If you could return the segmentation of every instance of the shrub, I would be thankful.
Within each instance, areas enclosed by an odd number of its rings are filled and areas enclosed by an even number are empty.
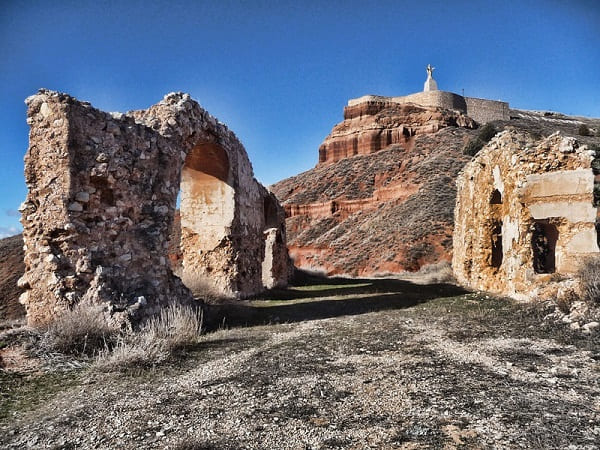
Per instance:
[[[600,184],[596,182],[594,182],[593,189],[593,206],[595,207],[599,207],[600,205]]]
[[[557,306],[561,312],[565,314],[569,314],[572,306],[578,299],[577,294],[571,289],[567,289],[557,294],[556,302]]]
[[[194,308],[188,306],[172,305],[161,311],[159,315],[149,320],[137,333],[133,333],[123,336],[112,350],[108,348],[100,354],[96,366],[102,370],[125,370],[135,368],[143,368],[152,367],[165,361],[177,351],[197,343],[202,330],[203,314]]]
[[[153,341],[161,341],[165,347],[169,352],[179,349],[196,342],[202,331],[202,312],[198,313],[194,308],[187,306],[171,305],[161,311],[160,315],[149,320],[142,330],[142,333],[147,335]]]
[[[218,303],[223,300],[223,294],[216,289],[208,278],[199,274],[193,274],[181,273],[180,277],[185,286],[191,291],[195,298],[199,298],[208,303]]]
[[[481,149],[486,144],[490,141],[497,132],[494,126],[490,123],[486,123],[480,130],[477,137],[470,140],[463,149],[463,154],[471,156],[475,156]]]
[[[424,280],[427,284],[450,283],[456,283],[452,267],[450,262],[446,261],[440,261],[440,262],[432,264],[425,265],[419,270],[419,274],[424,275]]]
[[[583,123],[579,126],[578,130],[578,134],[582,136],[590,136],[591,134],[591,133],[587,125]]]
[[[104,349],[112,347],[116,342],[120,331],[114,326],[108,323],[100,307],[78,304],[73,309],[66,311],[57,317],[49,326],[42,339],[42,345],[50,350],[56,351],[67,354],[92,356],[96,355]]]
[[[596,256],[597,257],[590,257],[583,260],[576,275],[579,281],[582,294],[584,300],[594,304],[600,305],[600,257]]]
[[[489,142],[495,135],[497,131],[494,126],[490,123],[486,123],[480,130],[478,135],[479,139],[485,143]]]
[[[531,138],[535,141],[541,140],[543,137],[543,136],[540,131],[530,131],[530,134]]]
[[[477,138],[473,138],[475,139],[472,139],[467,143],[463,149],[463,154],[471,156],[475,156],[481,149],[486,144]]]

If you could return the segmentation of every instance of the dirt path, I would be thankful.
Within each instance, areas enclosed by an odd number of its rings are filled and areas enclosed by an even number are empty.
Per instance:
[[[507,302],[471,294],[435,299],[414,306],[293,323],[224,330],[204,335],[200,345],[168,366],[121,375],[100,373],[92,369],[81,372],[56,394],[26,412],[18,411],[2,424],[0,443],[5,448],[166,448],[182,449],[287,448],[293,449],[350,448],[597,448],[600,438],[600,391],[598,338],[572,334],[563,327],[541,321],[542,310],[524,308]]]

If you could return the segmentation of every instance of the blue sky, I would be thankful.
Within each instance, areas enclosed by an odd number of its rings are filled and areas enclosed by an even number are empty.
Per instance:
[[[512,107],[560,111],[569,114],[600,117],[600,2],[596,0],[450,1],[405,2],[401,1],[153,1],[23,1],[1,0],[0,5],[0,207],[0,237],[19,231],[17,209],[27,194],[23,176],[23,157],[28,144],[24,99],[42,87],[67,92],[106,111],[123,111],[149,107],[171,91],[187,91],[206,109],[230,127],[245,144],[258,179],[267,185],[315,166],[318,158],[318,147],[333,125],[342,119],[342,110],[348,99],[368,94],[403,95],[422,90],[427,63],[434,65],[438,88],[471,96],[508,101]]]

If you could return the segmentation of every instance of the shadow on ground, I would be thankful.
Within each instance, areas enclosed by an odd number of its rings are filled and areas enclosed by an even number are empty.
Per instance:
[[[325,278],[314,276],[305,276],[288,289],[275,289],[255,299],[243,302],[211,304],[206,305],[204,323],[206,330],[211,331],[222,327],[259,325],[271,323],[292,322],[361,314],[383,310],[405,308],[437,298],[458,296],[468,292],[452,284],[435,284],[423,285],[395,279],[365,279]]]

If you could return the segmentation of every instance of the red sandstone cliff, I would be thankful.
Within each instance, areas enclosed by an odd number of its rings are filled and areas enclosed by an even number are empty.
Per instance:
[[[369,101],[357,105],[344,107],[344,121],[334,127],[332,131],[319,148],[319,164],[329,164],[351,156],[371,154],[396,143],[408,151],[411,147],[415,136],[434,133],[443,128],[450,126],[457,126],[469,128],[475,128],[475,123],[471,118],[459,113],[439,108],[419,106],[411,103],[401,104],[385,101]]]
[[[421,265],[450,259],[455,191],[454,180],[462,166],[471,158],[462,154],[463,146],[473,134],[474,122],[468,117],[452,111],[409,104],[396,104],[385,102],[371,102],[345,108],[344,121],[336,125],[319,149],[319,164],[313,169],[275,184],[272,189],[283,204],[287,214],[288,247],[297,267],[323,270],[330,274],[371,275],[377,273],[417,270]]]

